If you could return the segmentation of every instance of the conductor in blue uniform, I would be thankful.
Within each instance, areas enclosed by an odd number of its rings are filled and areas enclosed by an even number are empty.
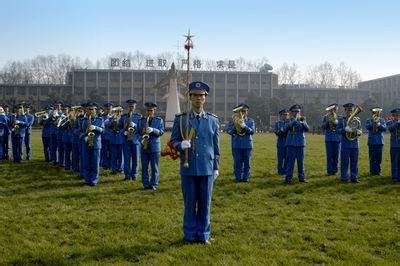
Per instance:
[[[380,116],[382,109],[377,107],[371,109],[372,114],[371,118],[367,119],[366,124],[366,128],[368,131],[368,139],[369,155],[370,171],[370,175],[380,175],[381,171],[381,167],[382,157],[384,142],[384,134],[383,134],[386,130],[386,124],[385,119]]]
[[[86,184],[93,186],[97,184],[99,180],[100,151],[101,147],[101,135],[104,129],[104,125],[102,117],[96,117],[97,108],[97,104],[93,102],[89,102],[86,106],[88,110],[88,116],[83,119],[81,131],[84,136],[84,143],[82,152],[83,160],[82,159],[83,164],[82,166],[84,174],[83,175],[85,179]]]
[[[301,106],[297,104],[290,107],[291,117],[289,122],[285,126],[285,130],[287,133],[286,142],[285,142],[287,149],[287,169],[286,173],[285,182],[287,184],[292,182],[295,161],[297,160],[298,176],[299,182],[305,182],[304,165],[304,149],[306,142],[304,132],[309,132],[309,127],[304,117],[300,116]]]
[[[279,111],[279,119],[275,124],[275,128],[274,133],[276,134],[277,138],[277,169],[278,175],[282,175],[282,176],[286,175],[287,166],[286,151],[286,142],[287,132],[285,129],[287,122],[288,124],[289,116],[289,110],[287,109],[283,109]]]
[[[155,110],[158,106],[154,103],[150,102],[146,102],[144,105],[146,112],[146,117],[141,118],[138,123],[138,131],[141,136],[141,154],[142,176],[142,184],[145,189],[151,189],[156,190],[158,185],[159,179],[159,172],[158,168],[161,149],[161,145],[160,138],[164,133],[164,124],[162,118],[154,116]],[[151,166],[151,179],[149,179],[149,163]]]
[[[192,106],[191,112],[186,113],[177,114],[174,121],[171,137],[171,143],[180,153],[180,169],[184,206],[183,229],[184,235],[184,240],[191,242],[200,242],[208,245],[211,231],[210,217],[211,201],[213,185],[214,180],[218,175],[220,151],[219,146],[219,122],[216,116],[208,112],[204,111],[203,107],[208,93],[210,89],[208,85],[202,82],[195,81],[189,84],[189,95]],[[186,131],[186,122],[188,118],[188,126]],[[188,138],[186,132],[190,133]]]
[[[391,111],[392,117],[392,118],[387,124],[387,129],[389,130],[390,134],[390,148],[391,168],[391,175],[392,181],[394,184],[399,182],[400,180],[400,108],[396,108]]]
[[[231,137],[231,143],[232,151],[234,162],[234,170],[235,182],[248,182],[250,177],[250,163],[252,155],[253,143],[252,135],[254,134],[255,130],[255,123],[253,119],[248,117],[248,113],[249,107],[247,104],[240,104],[233,109],[234,114],[232,119],[235,121],[230,121],[227,128],[227,132]]]
[[[340,143],[340,135],[336,134],[336,130],[339,120],[339,116],[337,115],[338,111],[338,105],[335,103],[330,105],[325,109],[329,112],[323,117],[322,126],[323,131],[324,129],[325,141],[326,152],[327,168],[327,175],[335,175],[338,171],[338,166]]]
[[[355,183],[359,183],[358,176],[358,161],[359,149],[358,138],[362,133],[361,122],[359,118],[352,115],[355,105],[352,103],[348,103],[343,105],[345,109],[345,116],[341,117],[337,126],[337,133],[341,135],[341,143],[340,164],[341,178],[340,178],[342,182],[348,182],[349,178],[348,170],[349,168],[349,162],[350,164],[350,174],[351,182]],[[347,121],[351,118],[351,121]]]

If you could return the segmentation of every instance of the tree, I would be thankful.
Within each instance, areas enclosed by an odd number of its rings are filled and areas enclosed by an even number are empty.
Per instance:
[[[306,83],[311,85],[315,87],[324,88],[331,88],[336,87],[336,77],[333,65],[329,62],[325,62],[325,63],[318,65],[309,67],[306,79]]]
[[[360,75],[350,67],[348,66],[343,62],[341,62],[337,68],[335,70],[337,79],[337,83],[340,87],[345,88],[355,88],[361,80]]]

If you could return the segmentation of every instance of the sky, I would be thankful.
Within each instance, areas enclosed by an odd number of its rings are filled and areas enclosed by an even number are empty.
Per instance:
[[[400,1],[382,0],[294,0],[290,1],[222,0],[181,1],[89,0],[0,0],[0,69],[7,61],[29,59],[38,55],[59,54],[67,54],[96,61],[118,51],[142,51],[147,54],[156,55],[165,52],[176,53],[178,49],[183,49],[184,35],[189,28],[195,36],[193,55],[198,57],[216,60],[243,57],[247,59],[268,58],[271,65],[276,68],[286,62],[290,64],[294,62],[301,67],[329,62],[336,65],[343,61],[359,73],[363,80],[367,80],[396,74],[400,74]]]

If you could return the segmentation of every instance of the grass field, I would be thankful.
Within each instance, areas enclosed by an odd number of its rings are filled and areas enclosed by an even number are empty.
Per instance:
[[[101,172],[101,181],[97,187],[83,186],[79,177],[43,162],[39,132],[35,132],[33,140],[33,160],[19,164],[7,162],[0,165],[0,264],[70,265],[75,264],[128,264],[133,263],[157,265],[162,264],[219,264],[223,265],[246,264],[396,264],[400,259],[400,186],[391,184],[390,174],[389,145],[385,146],[382,176],[368,177],[368,152],[365,135],[361,140],[359,168],[361,184],[341,184],[338,176],[325,176],[325,150],[322,136],[307,135],[305,169],[309,183],[301,184],[295,179],[294,185],[284,185],[282,177],[276,175],[275,135],[261,134],[255,136],[255,146],[251,172],[252,176],[250,183],[233,183],[230,136],[221,134],[221,148],[222,152],[220,176],[215,183],[212,208],[212,246],[182,243],[182,221],[183,205],[178,172],[178,162],[163,157],[160,164],[160,184],[157,192],[143,190],[140,182],[122,182],[123,175],[111,175],[107,172]],[[170,136],[164,136],[163,143]]]

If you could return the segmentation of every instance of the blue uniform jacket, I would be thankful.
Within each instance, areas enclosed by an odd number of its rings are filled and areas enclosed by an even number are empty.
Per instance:
[[[235,127],[233,121],[229,122],[227,129],[227,133],[231,135],[231,144],[232,148],[237,149],[249,149],[253,148],[253,142],[252,135],[254,134],[255,130],[255,123],[253,119],[247,117],[244,121],[247,127],[243,128],[244,134],[243,136],[238,135]]]
[[[329,121],[326,115],[325,115],[322,122],[322,129],[324,130],[325,138],[325,142],[340,142],[341,140],[340,135],[338,135],[336,131],[337,125],[333,125],[333,128],[330,127],[329,122]],[[341,118],[339,115],[337,118],[339,123]]]
[[[348,140],[346,136],[346,132],[345,130],[347,123],[347,117],[344,116],[339,119],[339,121],[336,131],[338,132],[336,133],[341,135],[341,144],[342,148],[358,148],[358,143],[359,141],[357,137],[355,140]],[[357,129],[358,129],[360,133],[359,135],[361,135],[362,132],[361,123],[359,119],[360,118],[355,117],[354,119],[358,125],[357,124]]]
[[[400,126],[400,119],[399,121],[395,120],[397,121],[388,121],[387,124],[387,129],[389,130],[390,134],[390,142],[391,148],[400,148]]]
[[[115,121],[115,119],[108,119],[105,124],[105,128],[110,131],[109,139],[111,145],[120,145],[124,143],[123,132],[123,130],[121,126],[120,127],[120,120],[122,120],[122,116],[119,120],[119,121]]]
[[[368,145],[384,145],[384,137],[383,132],[387,131],[386,130],[386,123],[384,119],[382,118],[379,119],[380,126],[375,128],[372,117],[366,120],[366,129],[369,131],[368,136]]]
[[[110,140],[112,133],[112,132],[111,128],[105,127],[105,131],[104,129],[102,136],[102,140]],[[109,119],[111,118],[111,115],[103,115],[102,117],[105,125],[109,123]]]
[[[154,152],[161,152],[161,145],[160,138],[164,133],[164,123],[161,117],[153,117],[150,122],[148,126],[153,128],[153,132],[149,133],[148,145],[146,150],[143,151],[151,153]],[[143,140],[142,135],[144,134],[143,132],[146,126],[146,117],[143,117],[139,120],[137,130],[141,136],[141,143]]]
[[[51,120],[50,133],[53,135],[54,134],[58,135],[58,129],[56,125],[57,125],[58,117],[61,116],[62,112],[58,112],[57,116],[53,116],[53,112],[55,115],[55,111],[52,111],[49,116],[50,122]]]
[[[0,115],[0,137],[3,137],[6,133],[7,129],[8,131],[9,120],[8,122],[8,117],[3,113],[1,114]],[[3,144],[1,143],[0,143],[1,146]]]
[[[127,140],[128,136],[123,134],[123,143],[127,143],[139,145],[140,135],[139,129],[138,131],[137,128],[139,121],[142,117],[142,115],[138,113],[133,113],[132,117],[129,117],[129,114],[124,114],[121,118],[119,122],[119,125],[123,132],[126,131],[129,127],[130,122],[134,122],[136,124],[136,128],[134,132],[133,133],[132,140],[129,141]]]
[[[67,121],[64,125],[60,127],[60,131],[62,131],[62,142],[65,143],[72,143],[74,127],[73,129],[74,124],[72,127],[70,121]]]
[[[299,120],[295,119],[292,118],[289,122],[285,124],[285,130],[287,133],[286,141],[285,144],[286,146],[303,147],[307,144],[306,143],[304,132],[308,132],[309,128],[308,124],[304,121],[305,122],[300,122]]]
[[[219,144],[219,122],[217,117],[213,114],[206,112],[202,112],[200,120],[202,122],[198,122],[193,112],[189,113],[189,130],[192,128],[196,131],[191,142],[192,147],[188,149],[188,159],[189,167],[185,169],[184,164],[185,153],[181,148],[181,143],[183,139],[181,135],[181,122],[182,120],[183,134],[185,134],[186,117],[186,113],[177,114],[175,118],[171,135],[171,143],[180,153],[180,172],[182,176],[208,176],[213,174],[213,170],[219,170],[219,164],[220,151]]]
[[[95,135],[93,141],[94,145],[93,146],[94,149],[101,149],[101,135],[104,130],[104,126],[103,119],[99,117],[94,117],[96,118],[91,118],[91,125],[95,126],[95,129],[91,132],[95,133]],[[87,140],[88,140],[87,136],[88,128],[88,119],[86,116],[82,121],[80,130],[83,135],[85,142],[87,146]]]
[[[275,122],[275,128],[274,132],[278,138],[277,139],[277,147],[285,147],[286,142],[287,132],[285,129],[285,127],[288,122],[289,121],[282,120],[278,120],[280,121]]]
[[[39,122],[42,127],[42,137],[50,137],[51,135],[51,119],[49,118],[45,119],[40,119],[40,122]]]
[[[34,123],[35,119],[34,115],[30,114],[27,114],[26,117],[27,118],[28,126],[26,127],[25,134],[29,134],[30,135],[32,131],[32,127]]]
[[[16,115],[18,116],[13,116],[13,117],[10,124],[13,125],[15,121],[19,121],[18,123],[19,129],[18,127],[18,132],[17,136],[20,137],[24,138],[26,129],[29,125],[29,124],[25,115]],[[12,127],[12,131],[14,136],[16,136],[15,133],[15,127]]]

